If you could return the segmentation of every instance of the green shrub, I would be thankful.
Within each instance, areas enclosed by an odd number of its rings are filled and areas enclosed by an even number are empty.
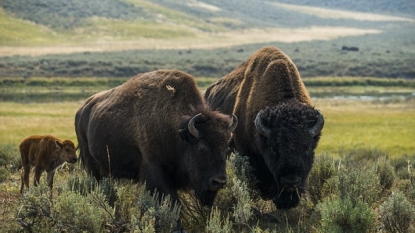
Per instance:
[[[376,173],[377,173],[379,177],[379,181],[382,188],[382,191],[385,192],[391,190],[396,178],[396,175],[393,167],[390,163],[388,159],[384,157],[382,157],[377,160],[376,165]]]
[[[337,171],[335,167],[334,160],[333,158],[326,155],[316,156],[313,167],[308,178],[307,188],[309,196],[314,205],[315,205],[319,202],[325,197],[323,191],[323,187],[327,180],[336,175],[337,175]]]
[[[176,227],[177,222],[180,216],[180,206],[176,203],[172,203],[172,202],[169,196],[162,196],[160,201],[159,199],[159,195],[156,191],[153,196],[149,191],[147,191],[143,185],[136,190],[136,195],[139,197],[134,204],[132,212],[134,213],[131,217],[131,229],[135,232],[154,232],[154,230],[157,232],[169,232]]]
[[[0,167],[2,167],[6,168],[10,172],[15,172],[17,171],[22,167],[20,154],[18,148],[18,146],[13,144],[8,144],[0,146]]]
[[[214,208],[211,212],[208,222],[206,224],[206,231],[204,232],[211,233],[227,233],[232,232],[232,223],[229,218],[229,215],[226,216],[226,218],[222,217],[221,212],[218,208]]]
[[[0,167],[0,183],[4,182],[5,181],[10,177],[10,173],[8,169],[4,167]]]
[[[143,185],[120,181],[115,182],[110,179],[103,179],[99,183],[93,178],[84,174],[71,174],[67,183],[66,189],[56,186],[56,198],[52,197],[48,187],[42,181],[40,186],[31,188],[21,199],[16,217],[20,226],[27,231],[32,232],[107,232],[169,232],[176,227],[180,214],[180,207],[176,203],[172,203],[170,197],[160,197],[156,192],[153,196]],[[114,205],[109,205],[112,199]]]
[[[392,162],[395,169],[395,172],[397,176],[401,179],[410,179],[411,175],[411,171],[412,173],[414,172],[415,162],[415,157],[414,155],[410,156],[406,155],[404,156],[403,156],[393,160]]]
[[[341,156],[344,157],[344,161],[346,164],[350,164],[352,166],[361,166],[365,164],[365,163],[369,163],[377,160],[380,156],[388,157],[387,153],[375,148],[358,147],[358,148],[350,150],[345,151],[341,153]]]
[[[384,227],[388,232],[399,233],[410,232],[411,223],[415,220],[415,209],[413,205],[409,202],[404,194],[400,191],[396,191],[381,205],[379,209],[380,213],[380,217]]]
[[[404,179],[402,180],[398,180],[397,184],[395,189],[400,191],[404,193],[407,198],[415,205],[415,183],[408,179]],[[413,176],[415,176],[414,174]]]
[[[352,167],[348,167],[348,169],[341,169],[338,174],[337,190],[338,188],[340,198],[345,199],[349,198],[353,202],[358,200],[362,202],[366,203],[370,206],[378,200],[380,195],[380,188],[379,177],[377,173],[375,168],[371,167],[358,167],[354,166]]]
[[[250,201],[250,197],[246,184],[236,178],[234,178],[232,187],[233,195],[237,198],[237,202],[235,206],[234,205],[233,216],[236,224],[243,226],[247,226],[250,224],[248,224],[252,216],[251,206]]]
[[[106,223],[109,221],[111,207],[108,205],[108,201],[104,195],[98,191],[89,194],[85,197],[78,193],[67,191],[57,197],[56,201],[53,206],[51,216],[55,222],[54,229],[60,232],[102,232]]]
[[[26,231],[31,232],[51,232],[54,224],[54,220],[51,215],[52,209],[52,202],[50,197],[51,195],[49,187],[45,183],[41,182],[38,186],[31,186],[29,190],[20,200],[16,215],[16,219],[19,225],[23,227]]]
[[[85,173],[80,174],[82,175],[77,174],[69,177],[67,184],[68,188],[73,191],[85,196],[90,193],[97,189],[106,196],[108,200],[110,205],[113,206],[116,199],[116,183],[114,179],[108,178],[104,178],[98,183],[94,177],[86,175]]]
[[[359,200],[354,201],[350,198],[337,198],[337,199],[318,204],[317,209],[318,207],[321,214],[321,232],[340,233],[353,233],[358,232],[362,233],[367,232],[371,232],[374,225],[375,215],[368,205]]]

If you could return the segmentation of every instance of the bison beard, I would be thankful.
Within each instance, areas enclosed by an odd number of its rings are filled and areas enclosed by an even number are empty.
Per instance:
[[[324,121],[319,111],[309,106],[293,101],[289,101],[278,106],[260,111],[256,117],[255,124],[259,133],[257,140],[262,156],[258,155],[254,156],[259,160],[263,159],[264,165],[268,167],[271,174],[253,170],[259,181],[258,186],[264,198],[271,198],[278,209],[288,209],[297,206],[300,200],[301,194],[305,192],[306,181],[312,167],[314,155],[314,151],[321,135],[321,130],[324,124]],[[267,179],[267,177],[273,177],[273,180]],[[254,161],[254,165],[258,164],[258,161]]]

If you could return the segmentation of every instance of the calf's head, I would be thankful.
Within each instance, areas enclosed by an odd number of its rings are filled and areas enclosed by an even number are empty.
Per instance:
[[[273,107],[262,110],[258,113],[255,120],[255,124],[257,131],[257,142],[259,149],[268,168],[272,174],[275,183],[272,195],[274,203],[278,209],[286,209],[294,207],[298,205],[301,195],[305,190],[306,180],[311,170],[314,158],[314,152],[320,138],[322,129],[324,125],[324,119],[320,112],[312,107],[295,101],[290,101]]]
[[[235,115],[231,116],[212,111],[200,113],[192,117],[185,117],[179,131],[180,136],[186,141],[186,167],[188,170],[190,185],[194,190],[196,196],[203,205],[212,206],[218,191],[225,186],[227,182],[226,167],[226,156],[229,150],[228,146],[231,136],[232,131],[236,128],[238,121]]]
[[[56,146],[55,155],[56,156],[64,161],[69,163],[73,163],[77,162],[76,150],[75,146],[73,142],[69,140],[65,140],[61,141],[57,140],[55,142]]]

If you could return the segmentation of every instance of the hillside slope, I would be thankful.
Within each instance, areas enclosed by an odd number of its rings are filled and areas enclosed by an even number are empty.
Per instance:
[[[1,0],[0,5],[0,77],[61,76],[67,77],[92,76],[106,77],[110,76],[127,77],[142,72],[163,68],[180,69],[197,76],[220,77],[231,71],[257,49],[267,45],[279,46],[293,59],[304,77],[325,76],[367,76],[415,78],[415,17],[410,13],[414,6],[411,0],[398,0],[401,5],[397,6],[393,0],[382,0],[374,2],[367,0],[354,0],[343,2],[317,0],[313,1],[299,0],[292,1],[258,0],[184,0],[180,1],[162,0],[72,0]],[[342,47],[357,47],[359,51],[344,51]]]
[[[352,17],[339,19],[323,17],[295,9],[296,5],[289,5],[295,8],[286,8],[274,1],[256,0],[203,0],[199,1],[191,0],[176,1],[166,0],[75,0],[71,1],[61,0],[1,0],[0,5],[0,16],[3,20],[0,24],[0,47],[9,46],[48,46],[56,44],[96,48],[88,51],[104,51],[108,46],[110,50],[143,49],[143,45],[149,44],[149,48],[155,48],[150,41],[156,38],[156,44],[166,44],[170,43],[169,47],[188,45],[190,40],[194,40],[202,48],[205,43],[213,40],[238,41],[236,44],[273,41],[281,41],[281,29],[302,29],[299,32],[295,31],[290,34],[298,34],[307,40],[326,39],[372,33],[376,30],[397,25],[393,20],[382,20],[381,16],[378,21],[368,20],[358,20]],[[323,32],[318,31],[319,38],[304,29],[309,27],[328,29]],[[116,44],[117,48],[111,49],[116,42],[128,42],[125,48]],[[86,51],[82,47],[73,51]],[[233,44],[224,43],[220,46],[228,46]],[[357,29],[354,34],[349,31],[353,29]],[[9,55],[0,51],[0,55]],[[269,35],[269,40],[263,39]],[[298,41],[298,39],[285,42]],[[328,36],[323,35],[328,32]]]

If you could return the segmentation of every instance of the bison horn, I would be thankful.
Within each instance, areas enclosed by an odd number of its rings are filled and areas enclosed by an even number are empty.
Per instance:
[[[317,135],[322,129],[324,125],[324,119],[322,115],[320,114],[319,113],[318,118],[316,124],[310,128],[309,127],[309,132],[313,137]]]
[[[238,119],[233,113],[232,115],[232,123],[229,127],[228,130],[229,132],[233,132],[236,128],[238,124]]]
[[[261,117],[260,116],[262,112],[262,109],[257,115],[255,119],[255,124],[256,128],[260,134],[268,138],[269,138],[270,134],[271,134],[271,130],[267,127],[263,125],[261,119],[260,119]]]
[[[195,124],[196,119],[202,115],[202,113],[200,113],[198,114],[191,118],[191,119],[188,124],[188,129],[189,131],[194,137],[199,138],[199,131],[196,129]]]

